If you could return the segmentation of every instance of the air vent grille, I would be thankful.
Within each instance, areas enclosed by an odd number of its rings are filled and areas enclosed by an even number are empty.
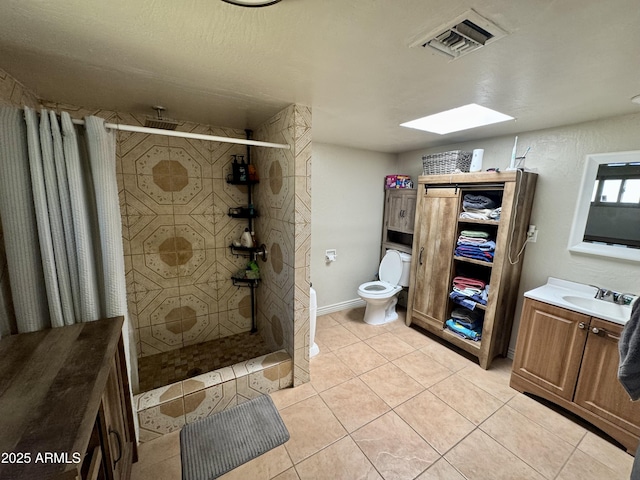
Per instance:
[[[429,47],[453,60],[480,48],[506,35],[506,32],[472,10],[470,10],[450,23],[424,35],[420,35],[412,42],[411,46]]]

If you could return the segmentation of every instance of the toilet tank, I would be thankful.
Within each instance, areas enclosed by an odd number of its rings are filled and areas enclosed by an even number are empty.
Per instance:
[[[403,252],[399,252],[403,263],[403,267],[401,277],[398,284],[400,286],[406,287],[409,286],[410,271],[411,259],[411,255]]]

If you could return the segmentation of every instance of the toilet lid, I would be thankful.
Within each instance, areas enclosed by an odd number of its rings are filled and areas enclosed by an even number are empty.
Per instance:
[[[393,250],[388,250],[381,262],[379,268],[379,280],[395,285],[398,285],[403,271],[403,264],[400,252]]]

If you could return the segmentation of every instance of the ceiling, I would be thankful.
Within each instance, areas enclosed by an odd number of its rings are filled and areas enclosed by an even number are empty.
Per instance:
[[[151,105],[165,105],[169,117],[212,125],[239,128],[254,128],[289,104],[296,103],[312,106],[314,141],[394,153],[638,112],[640,107],[629,100],[640,92],[640,3],[636,0],[381,0],[285,0],[266,8],[243,8],[217,0],[1,0],[0,5],[0,67],[44,99],[84,106],[152,115]],[[507,31],[509,35],[452,62],[426,48],[408,47],[414,38],[454,19],[471,8]],[[513,115],[518,120],[442,136],[399,127],[401,122],[473,102]]]

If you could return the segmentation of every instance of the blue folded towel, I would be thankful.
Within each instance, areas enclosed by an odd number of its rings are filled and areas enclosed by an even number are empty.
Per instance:
[[[452,331],[464,337],[478,342],[481,338],[481,331],[476,331],[465,327],[459,324],[452,319],[448,319],[445,323],[447,327]]]

